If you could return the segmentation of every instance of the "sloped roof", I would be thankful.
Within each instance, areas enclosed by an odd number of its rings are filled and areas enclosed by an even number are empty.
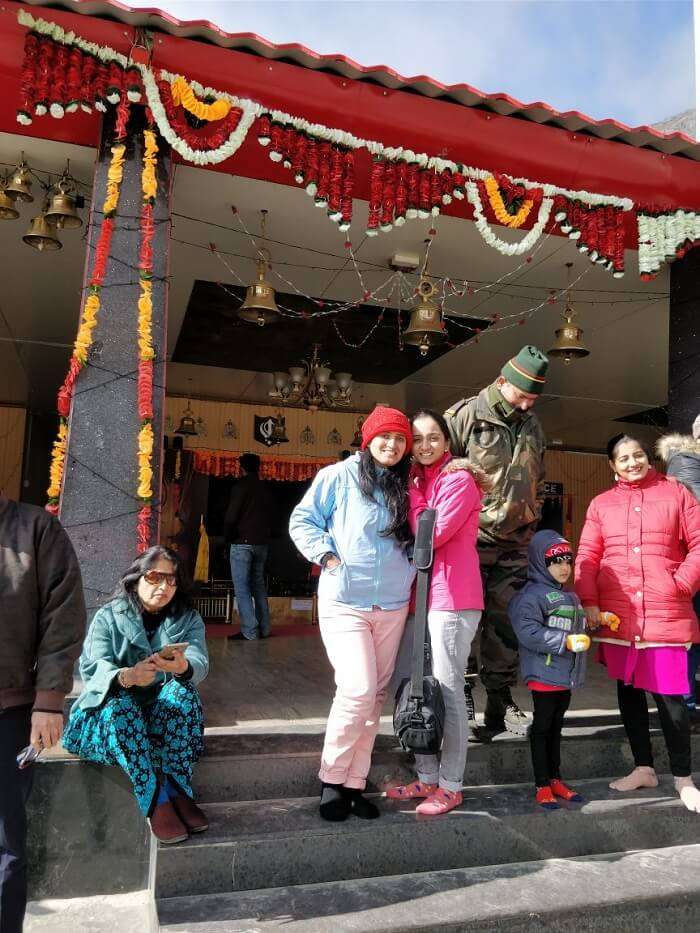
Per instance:
[[[364,66],[339,53],[320,54],[298,43],[274,43],[253,33],[229,33],[207,20],[181,21],[156,7],[133,9],[117,0],[25,0],[26,5],[58,8],[81,14],[111,19],[133,26],[140,26],[174,36],[211,43],[218,46],[257,55],[268,59],[289,62],[308,69],[334,73],[353,80],[368,81],[390,89],[410,91],[426,97],[450,101],[469,107],[479,107],[502,115],[517,117],[536,123],[557,126],[572,132],[584,132],[603,139],[619,141],[637,147],[645,147],[665,153],[685,156],[700,161],[700,144],[684,131],[664,132],[654,126],[646,125],[632,127],[613,119],[597,120],[576,110],[560,111],[541,101],[524,103],[505,93],[485,93],[465,83],[447,85],[426,75],[404,76],[385,65]]]

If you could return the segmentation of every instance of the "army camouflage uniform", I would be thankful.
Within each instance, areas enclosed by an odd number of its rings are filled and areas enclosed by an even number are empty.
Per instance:
[[[482,505],[477,542],[485,595],[485,606],[480,633],[481,680],[489,695],[492,708],[495,696],[514,685],[517,679],[518,645],[507,614],[508,602],[527,580],[527,547],[537,528],[544,498],[544,469],[545,435],[537,417],[529,412],[514,412],[494,383],[474,397],[461,400],[445,413],[455,455],[466,457],[485,471],[493,482],[493,489],[485,494]]]

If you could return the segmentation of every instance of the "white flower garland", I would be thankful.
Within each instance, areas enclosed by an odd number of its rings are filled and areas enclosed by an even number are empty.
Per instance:
[[[473,181],[468,181],[466,185],[467,198],[474,208],[474,222],[478,231],[486,243],[494,248],[503,255],[510,256],[521,255],[529,251],[540,238],[551,214],[553,199],[549,197],[543,197],[538,214],[537,222],[522,240],[514,243],[509,243],[500,239],[494,234],[483,213],[483,206],[477,184]]]
[[[437,172],[447,169],[453,173],[462,173],[467,179],[484,181],[492,172],[400,147],[388,147],[379,141],[360,138],[346,131],[311,122],[282,111],[266,109],[260,104],[207,87],[187,78],[193,90],[201,97],[211,95],[228,100],[243,111],[243,117],[237,129],[223,146],[211,153],[196,152],[177,136],[170,126],[160,100],[156,81],[147,65],[137,65],[142,74],[149,101],[161,133],[183,158],[196,164],[216,164],[231,156],[239,147],[255,118],[263,113],[269,113],[274,122],[292,126],[314,137],[353,149],[366,148],[372,155],[391,160],[417,164],[422,168],[434,168]],[[57,25],[20,10],[17,17],[20,24],[66,45],[74,45],[106,62],[115,61],[125,67],[130,64],[126,56],[108,47],[102,47],[64,30]],[[512,178],[514,182],[528,189],[542,188],[545,198],[561,195],[592,207],[608,205],[627,211],[634,209],[632,199],[568,189],[523,178]],[[163,70],[160,76],[169,81],[176,76]]]
[[[692,243],[700,239],[700,215],[694,212],[679,209],[673,213],[663,214],[656,216],[641,213],[637,215],[639,255],[639,270],[641,275],[655,276],[665,262],[675,259],[677,249],[687,243]]]
[[[248,99],[241,99],[225,94],[217,94],[231,102],[233,106],[242,111],[241,119],[226,141],[215,150],[195,150],[175,133],[168,120],[160,95],[156,80],[148,66],[139,64],[147,99],[160,133],[177,153],[187,161],[199,165],[209,165],[218,164],[233,156],[244,141],[251,126],[264,109]],[[164,76],[168,73],[162,72]]]

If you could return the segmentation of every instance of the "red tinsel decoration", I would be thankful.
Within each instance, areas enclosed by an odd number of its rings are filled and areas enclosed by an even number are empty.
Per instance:
[[[306,182],[306,192],[313,197],[316,193],[318,184],[319,158],[318,143],[313,139],[309,138],[306,145],[305,159],[304,178]]]
[[[106,270],[106,265],[109,255],[115,220],[111,217],[103,219],[97,244],[95,248],[95,252],[93,268],[90,283],[93,286],[101,286]]]
[[[589,212],[594,214],[597,236],[598,251],[601,257],[606,257],[607,231],[606,214],[604,208],[599,207]]]
[[[396,169],[395,222],[398,225],[404,224],[408,201],[408,165],[404,160],[398,162]]]
[[[35,96],[35,114],[44,115],[48,110],[49,97],[52,72],[52,64],[54,52],[54,44],[51,39],[41,38],[39,44],[37,59],[37,66]]]
[[[130,111],[130,104],[125,95],[120,101],[116,111],[115,132],[115,138],[121,141],[127,136],[127,127]]]
[[[66,100],[66,85],[68,58],[68,51],[65,45],[58,43],[55,53],[52,72],[51,95],[51,102],[49,110],[52,116],[56,118],[61,118],[64,116]]]
[[[36,84],[39,46],[39,40],[34,33],[28,32],[25,38],[23,63],[20,77],[21,99],[21,107],[17,115],[23,118],[19,121],[26,125],[30,124],[35,110],[35,88]]]
[[[385,166],[382,196],[382,201],[380,223],[381,229],[385,232],[390,231],[393,225],[396,197],[396,165],[392,162],[387,162]]]
[[[66,111],[72,113],[76,111],[80,105],[82,81],[83,53],[78,47],[73,46],[69,53],[66,80],[66,90],[67,102]]]
[[[319,143],[318,149],[319,153],[319,164],[318,185],[315,199],[317,204],[321,207],[327,207],[330,181],[331,165],[331,144],[328,142]]]
[[[296,129],[292,126],[285,128],[283,144],[283,161],[284,167],[288,169],[291,168],[296,142],[297,134]]]
[[[440,207],[442,200],[442,178],[436,171],[432,170],[430,173],[430,191],[431,213],[435,214],[439,213]]]
[[[138,512],[136,532],[137,538],[137,553],[144,553],[148,548],[150,544],[150,529],[152,510],[151,505],[144,505]]]
[[[375,234],[379,225],[382,203],[385,163],[381,157],[374,157],[373,160],[370,179],[370,188],[367,227],[367,232],[371,235]]]
[[[353,150],[347,150],[343,157],[343,172],[341,206],[341,216],[340,229],[345,230],[349,229],[352,219],[354,183],[355,178],[354,167],[354,154]]]
[[[417,212],[419,201],[419,168],[417,163],[408,163],[407,184],[408,188],[406,217],[413,218],[417,217]]]
[[[452,172],[447,168],[442,171],[440,178],[441,190],[441,199],[443,204],[449,204],[452,200],[452,193],[454,185],[452,177]]]
[[[276,161],[281,161],[282,157],[284,142],[284,127],[278,123],[272,123],[270,133],[270,151],[269,155],[271,160]]]
[[[420,170],[419,174],[418,191],[418,215],[424,218],[429,216],[431,209],[431,172],[424,170]]]
[[[615,220],[616,212],[614,207],[610,206],[606,206],[603,210],[605,211],[606,231],[606,236],[604,252],[607,259],[614,267],[615,247]]]
[[[614,277],[620,277],[624,274],[625,262],[624,252],[625,246],[625,227],[624,214],[621,210],[617,210],[615,218],[615,246],[613,258]]]
[[[82,110],[87,113],[92,113],[93,103],[97,108],[97,101],[101,100],[104,107],[104,96],[106,88],[107,72],[105,70],[105,84],[103,85],[99,82],[98,62],[93,56],[85,55],[82,61],[81,86],[80,93],[80,105]],[[98,80],[95,79],[97,75]]]
[[[144,360],[139,362],[138,372],[137,391],[138,411],[139,417],[142,421],[153,418],[153,360]]]
[[[271,138],[271,119],[269,114],[265,113],[259,117],[257,127],[257,134],[259,143],[265,146],[269,145]]]
[[[331,151],[330,162],[330,173],[328,191],[328,215],[335,222],[339,222],[342,218],[341,202],[342,194],[343,168],[343,154],[339,148],[334,146]]]
[[[106,112],[106,92],[109,75],[109,71],[106,64],[98,61],[91,56],[85,55],[83,63],[83,83],[81,93],[81,105],[84,109],[90,103],[90,96],[86,78],[89,67],[94,68],[93,97],[95,104],[95,108],[101,112]]]
[[[306,153],[308,141],[306,136],[302,133],[297,133],[292,163],[292,169],[296,184],[302,184],[304,180],[305,167],[306,161]]]
[[[113,61],[108,64],[108,79],[106,91],[106,97],[110,104],[117,104],[121,99],[123,87],[124,73],[120,66]]]
[[[580,231],[581,227],[581,208],[579,202],[574,202],[569,212],[569,219],[574,231]]]

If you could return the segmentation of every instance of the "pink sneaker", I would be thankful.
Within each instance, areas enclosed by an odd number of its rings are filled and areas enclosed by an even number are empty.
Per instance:
[[[416,813],[421,815],[434,816],[446,813],[460,805],[464,799],[461,791],[453,792],[439,786],[437,790],[416,808]]]
[[[437,784],[428,784],[417,780],[409,784],[396,786],[386,791],[386,797],[390,799],[401,800],[423,798],[427,798],[434,794],[437,789]]]

